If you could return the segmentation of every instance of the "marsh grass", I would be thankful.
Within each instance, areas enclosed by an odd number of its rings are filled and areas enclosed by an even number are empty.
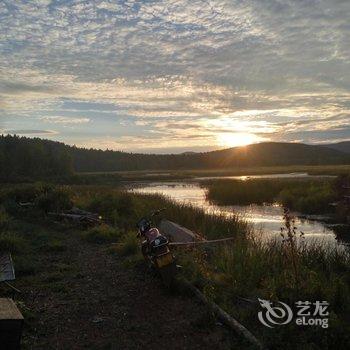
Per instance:
[[[28,248],[27,241],[15,233],[11,232],[2,232],[4,233],[0,233],[0,252],[4,252],[15,253],[23,252]]]
[[[200,248],[178,254],[187,276],[194,283],[203,290],[207,297],[219,304],[222,308],[232,315],[255,334],[271,349],[296,349],[322,349],[345,348],[350,341],[349,334],[350,291],[349,287],[350,261],[349,254],[339,249],[332,249],[326,250],[318,244],[309,245],[299,245],[292,248],[297,256],[294,267],[290,258],[290,245],[279,240],[265,242],[254,237],[241,237],[232,243],[217,247],[208,254],[207,249]],[[274,301],[282,301],[292,306],[297,301],[307,301],[326,300],[330,305],[330,328],[326,330],[313,327],[298,327],[292,324],[286,326],[269,329],[261,325],[256,318],[260,309],[257,302],[258,298]],[[298,272],[298,279],[296,284],[295,273],[295,267]],[[252,301],[242,305],[242,299]]]
[[[292,166],[266,166],[246,167],[214,169],[200,169],[196,170],[192,169],[174,170],[152,170],[100,172],[81,172],[63,182],[60,179],[60,183],[75,184],[87,184],[94,185],[98,184],[103,185],[107,183],[112,183],[116,184],[119,181],[162,181],[188,179],[198,177],[225,176],[229,176],[277,174],[283,174],[299,172],[303,173],[307,173],[311,175],[341,175],[350,173],[350,165],[294,165]]]
[[[128,256],[137,254],[139,251],[139,244],[140,246],[139,240],[136,235],[135,232],[129,232],[127,233],[121,237],[120,244],[116,246],[116,253],[120,256]]]
[[[4,207],[0,207],[0,232],[4,231],[5,230],[9,227],[10,221],[10,217]]]
[[[295,225],[295,218],[290,212],[288,208],[284,207],[283,219],[284,221],[284,227],[281,227],[281,237],[283,238],[282,243],[284,243],[284,248],[286,255],[286,260],[288,260],[293,268],[294,280],[296,292],[298,293],[300,288],[300,276],[299,265],[300,267],[298,244],[297,240],[299,235],[299,238],[304,239],[304,233],[300,232],[298,235],[297,228]],[[306,242],[301,241],[301,245]]]
[[[92,228],[86,231],[82,232],[81,236],[85,240],[91,243],[101,244],[106,243],[116,242],[120,237],[120,232],[116,229],[110,226],[106,225],[101,225]]]
[[[193,206],[176,203],[169,198],[155,194],[146,194],[134,193],[102,187],[95,187],[83,188],[79,186],[73,188],[75,205],[101,214],[107,223],[119,228],[123,232],[130,231],[130,228],[135,228],[136,233],[136,223],[142,217],[149,214],[153,210],[166,207],[166,211],[155,220],[157,224],[163,216],[193,230],[199,234],[203,233],[207,238],[220,236],[225,237],[239,235],[244,235],[248,228],[248,224],[239,218],[235,216],[228,218],[223,215],[209,214],[205,213],[201,208],[197,208]]]
[[[67,246],[60,240],[56,238],[57,239],[52,239],[48,241],[48,243],[44,246],[42,246],[42,251],[51,252],[62,252],[67,250]]]
[[[277,202],[293,210],[306,213],[323,213],[332,211],[332,207],[329,204],[337,199],[336,194],[335,184],[333,179],[320,179],[316,180],[304,179],[279,179],[275,180],[257,179],[245,180],[247,181],[235,180],[213,180],[203,184],[207,189],[207,198],[210,202],[221,205],[242,205],[272,203]]]
[[[69,190],[71,200],[79,207],[95,211],[104,217],[106,224],[80,233],[83,238],[93,243],[107,244],[113,242],[119,243],[112,251],[123,257],[125,267],[132,267],[142,262],[142,257],[138,249],[135,224],[138,219],[154,209],[166,207],[165,217],[193,230],[208,238],[235,237],[233,241],[224,245],[175,250],[179,264],[183,266],[182,273],[202,289],[209,298],[215,301],[228,312],[232,314],[262,339],[270,349],[318,349],[346,348],[344,344],[349,344],[350,284],[350,260],[348,251],[333,247],[326,249],[319,244],[290,244],[289,237],[293,237],[294,225],[290,224],[290,232],[285,232],[287,241],[278,240],[264,241],[251,232],[248,225],[237,217],[228,217],[206,214],[203,210],[189,206],[174,203],[170,199],[155,195],[134,194],[107,187],[73,186]],[[330,304],[330,328],[325,330],[313,327],[303,328],[290,326],[268,329],[257,322],[257,313],[259,309],[255,306],[243,307],[236,301],[243,297],[255,301],[259,298],[275,301],[280,300],[290,304],[300,300],[327,300]],[[50,230],[40,233],[30,226],[22,229],[25,239],[30,237],[33,250],[51,241]],[[60,274],[53,274],[46,276],[55,280],[51,282],[53,290],[60,293],[66,293],[66,287],[60,279]],[[19,258],[25,260],[24,251],[19,253]]]
[[[227,311],[239,318],[241,322],[256,333],[272,349],[278,349],[282,347],[289,349],[300,348],[309,349],[320,348],[331,349],[339,347],[344,349],[350,341],[349,333],[350,327],[348,316],[350,312],[350,256],[348,251],[337,247],[326,249],[319,243],[296,244],[296,235],[300,235],[296,228],[290,225],[290,232],[286,232],[283,240],[277,239],[270,241],[264,241],[253,235],[242,237],[232,243],[217,247],[210,255],[204,251],[195,251],[193,261],[186,257],[186,264],[187,273],[192,272],[193,281],[206,281],[205,285],[200,287],[206,292],[207,296],[215,301]],[[260,310],[255,303],[242,306],[238,301],[243,297],[256,302],[258,298],[274,301],[283,301],[291,305],[300,300],[307,301],[326,300],[330,305],[330,327],[326,332],[319,328],[302,328],[291,325],[272,330],[268,329],[257,322],[257,314]],[[200,260],[194,261],[197,255],[206,258],[204,263]],[[192,270],[187,267],[191,265]],[[196,266],[199,262],[200,267]]]

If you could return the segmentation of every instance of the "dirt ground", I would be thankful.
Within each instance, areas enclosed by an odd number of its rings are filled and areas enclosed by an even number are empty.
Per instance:
[[[14,285],[23,293],[14,297],[23,303],[22,308],[26,317],[22,344],[24,349],[172,349],[232,349],[232,345],[236,343],[235,336],[224,327],[211,318],[206,309],[190,296],[168,291],[164,288],[158,278],[149,273],[144,266],[126,267],[123,258],[107,253],[106,246],[86,243],[78,235],[64,233],[67,249],[60,252],[49,252],[39,253],[42,266],[47,267],[34,277],[19,277]]]

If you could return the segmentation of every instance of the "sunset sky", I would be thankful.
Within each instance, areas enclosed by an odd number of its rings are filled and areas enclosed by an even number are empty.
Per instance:
[[[196,1],[192,0],[136,1],[63,1],[47,0],[25,1],[0,1],[0,132],[62,141],[79,146],[130,151],[159,153],[209,150],[264,141],[284,141],[314,143],[336,142],[350,139],[350,0],[298,0]]]

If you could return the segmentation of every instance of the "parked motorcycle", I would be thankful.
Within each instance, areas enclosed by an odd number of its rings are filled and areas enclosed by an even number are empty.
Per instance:
[[[159,232],[157,228],[153,226],[152,218],[157,215],[165,209],[161,209],[153,212],[148,216],[141,218],[137,224],[138,230],[138,235],[141,239],[141,247],[142,253],[149,266],[159,273],[165,285],[169,287],[174,283],[176,274],[176,263],[174,257],[169,248],[169,242],[167,238]]]

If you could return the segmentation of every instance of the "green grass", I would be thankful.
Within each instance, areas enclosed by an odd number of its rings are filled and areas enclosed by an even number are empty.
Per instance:
[[[224,205],[241,205],[271,203],[277,202],[291,209],[305,213],[323,213],[332,211],[332,207],[328,204],[335,201],[337,197],[334,179],[278,179],[274,180],[258,179],[251,179],[246,181],[234,180],[214,180],[206,182],[204,185],[207,189],[207,199],[215,204]]]
[[[39,272],[41,267],[37,260],[33,258],[32,254],[26,255],[22,254],[24,253],[23,251],[13,257],[15,269],[15,272],[17,277],[30,276],[34,276]],[[30,282],[33,283],[32,279]]]
[[[46,245],[42,246],[42,251],[51,252],[62,252],[68,249],[67,248],[67,247],[62,240],[56,239],[50,239]]]
[[[339,250],[335,249],[325,250],[317,245],[306,248],[302,246],[296,250],[296,265],[298,276],[298,282],[296,282],[295,274],[290,257],[290,246],[275,242],[264,244],[259,241],[247,240],[238,244],[224,247],[213,256],[212,264],[216,270],[209,274],[211,280],[221,282],[215,283],[211,292],[214,299],[226,310],[235,315],[258,334],[271,349],[277,349],[282,347],[286,349],[294,349],[295,344],[291,339],[297,339],[297,347],[306,349],[323,348],[345,348],[345,344],[350,342],[348,317],[350,310],[350,291],[349,284],[350,262],[349,254],[345,254]],[[331,318],[330,327],[326,332],[321,329],[302,329],[292,325],[281,327],[277,330],[271,330],[260,325],[254,318],[259,310],[255,308],[249,312],[235,303],[237,297],[247,297],[253,300],[260,298],[275,301],[282,300],[292,306],[298,301],[308,301],[326,300],[330,305]]]
[[[297,251],[296,266],[298,273],[299,286],[295,281],[295,271],[291,262],[289,248],[276,242],[265,244],[253,239],[245,223],[234,217],[232,219],[204,214],[202,210],[188,206],[176,204],[168,199],[158,195],[129,194],[124,192],[90,188],[80,199],[81,204],[96,210],[100,208],[103,216],[119,225],[120,229],[128,232],[140,216],[156,208],[167,207],[164,216],[210,238],[229,236],[235,236],[236,240],[230,246],[201,249],[180,250],[176,252],[185,275],[204,290],[206,294],[257,334],[273,349],[283,347],[293,349],[296,343],[306,350],[316,347],[327,348],[344,344],[349,340],[346,335],[349,330],[346,322],[349,302],[349,257],[336,250],[325,250],[321,247],[315,246],[308,249],[302,247]],[[236,302],[238,297],[247,297],[255,300],[259,297],[271,300],[280,300],[291,303],[297,300],[327,300],[332,306],[331,327],[326,336],[322,329],[303,329],[303,336],[300,335],[300,329],[292,326],[271,331],[256,323],[257,309],[241,309]],[[125,249],[131,258],[136,244],[134,233],[129,232],[133,252],[129,252],[129,245],[120,240],[121,245],[114,248],[119,253]],[[140,260],[126,257],[125,266],[135,266]]]
[[[5,230],[9,227],[10,221],[10,217],[5,209],[6,208],[0,207],[0,232]]]
[[[210,238],[232,236],[236,239],[230,244],[198,248],[174,250],[183,269],[182,273],[200,287],[208,297],[217,303],[255,333],[270,349],[322,349],[345,348],[349,341],[350,287],[350,261],[349,254],[334,248],[325,249],[319,245],[309,246],[300,245],[294,246],[287,241],[283,243],[275,241],[264,243],[251,233],[246,223],[235,217],[230,218],[206,214],[200,209],[189,206],[177,204],[168,199],[158,195],[133,194],[108,187],[94,186],[72,186],[68,190],[72,202],[79,207],[95,211],[102,215],[108,224],[97,227],[80,233],[81,237],[92,243],[104,244],[109,253],[113,252],[124,259],[124,265],[131,268],[141,262],[137,241],[135,224],[140,217],[157,208],[167,207],[163,216]],[[330,328],[326,330],[313,327],[280,326],[270,330],[257,322],[257,314],[260,309],[255,306],[244,306],[236,300],[243,297],[255,300],[262,298],[275,301],[280,300],[290,304],[299,300],[306,301],[327,300],[330,304]],[[42,232],[30,223],[15,227],[16,219],[8,227],[14,232],[21,231],[20,237],[30,241],[30,255],[35,264],[34,251],[55,242],[64,244],[64,235],[53,234],[49,228]],[[28,282],[35,283],[38,273],[44,275],[41,283],[55,293],[63,294],[68,291],[61,277],[66,275],[65,267],[55,267],[43,274],[42,266],[33,266],[28,272]],[[26,256],[23,250],[15,254],[15,263],[22,260],[24,268]],[[14,246],[21,247],[14,238]],[[110,242],[117,242],[117,246],[110,246]]]
[[[4,233],[0,233],[0,252],[4,252],[15,253],[23,252],[26,250],[27,246],[27,241],[15,233],[9,232],[2,232]]]
[[[175,221],[182,225],[194,230],[198,233],[205,233],[209,238],[217,235],[226,236],[230,236],[244,234],[248,228],[246,223],[235,217],[231,219],[220,216],[207,214],[199,208],[176,203],[171,200],[160,195],[146,194],[131,194],[127,192],[116,189],[112,189],[104,187],[90,187],[75,186],[72,190],[74,194],[74,201],[77,206],[99,213],[107,222],[118,228],[124,233],[131,230],[129,228],[136,228],[136,224],[139,219],[156,209],[162,208],[166,208],[164,215],[167,219]]]
[[[137,254],[139,251],[139,244],[140,246],[139,240],[136,235],[135,232],[129,232],[122,236],[119,245],[116,246],[116,253],[120,256],[127,256]]]
[[[250,167],[228,168],[220,169],[192,170],[181,169],[183,170],[153,170],[131,171],[101,172],[78,173],[77,175],[82,179],[86,178],[86,182],[95,176],[99,179],[95,183],[88,182],[93,185],[110,183],[114,184],[120,181],[134,181],[139,180],[158,181],[186,179],[197,177],[216,176],[229,176],[252,175],[273,174],[286,173],[305,172],[311,175],[339,175],[350,174],[350,165],[311,165],[307,166],[299,165],[295,165],[291,166],[268,166]],[[106,182],[102,181],[105,176]],[[79,182],[83,184],[85,182]]]
[[[304,185],[294,186],[287,188],[283,188],[281,192],[278,194],[277,201],[286,207],[304,213],[318,214],[323,213],[332,212],[333,208],[329,204],[338,200],[334,185],[332,182],[311,182]]]
[[[186,277],[203,290],[207,297],[220,305],[223,309],[236,318],[256,335],[270,349],[329,349],[337,348],[344,349],[350,344],[350,325],[348,316],[350,311],[350,254],[341,249],[331,248],[326,250],[320,245],[300,245],[294,248],[294,259],[291,253],[292,248],[288,242],[283,243],[276,241],[265,243],[253,237],[239,239],[232,243],[210,249],[199,248],[177,252]],[[330,305],[330,326],[326,331],[322,328],[306,327],[299,327],[294,324],[269,329],[258,322],[257,315],[261,309],[256,303],[258,298],[274,301],[282,301],[293,307],[294,303],[298,301],[309,301],[326,300]],[[255,303],[242,303],[242,298],[251,300]],[[293,258],[295,262],[295,270],[293,264]]]
[[[106,243],[116,242],[120,237],[120,233],[118,230],[107,225],[101,225],[92,228],[82,233],[82,238],[87,241],[91,243],[101,244]]]

